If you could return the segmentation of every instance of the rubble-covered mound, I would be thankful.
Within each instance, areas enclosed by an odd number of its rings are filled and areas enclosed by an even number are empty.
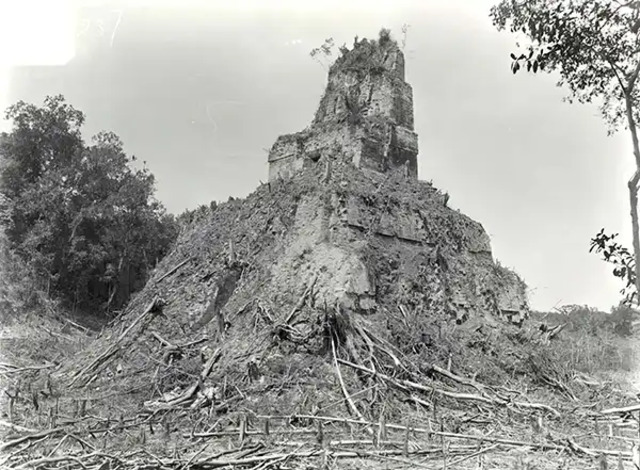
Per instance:
[[[64,373],[89,405],[112,417],[131,412],[153,414],[163,410],[188,409],[210,413],[249,412],[268,415],[310,414],[317,407],[343,400],[343,389],[335,375],[338,357],[370,370],[393,370],[408,377],[428,371],[434,362],[445,364],[463,344],[438,344],[443,329],[467,322],[472,331],[484,324],[488,335],[512,311],[524,316],[524,285],[513,273],[493,263],[486,234],[480,225],[444,204],[442,194],[428,183],[407,179],[402,172],[379,174],[344,165],[329,172],[321,166],[305,170],[296,177],[264,184],[246,199],[220,204],[182,233],[173,251],[161,262],[152,278],[111,328]],[[414,406],[404,398],[391,408],[400,420]],[[366,370],[345,370],[345,381],[369,381]],[[357,407],[363,415],[376,417],[383,402],[371,395],[370,410]],[[509,288],[516,290],[517,303],[507,309]],[[484,367],[486,380],[495,380],[494,369]],[[468,374],[481,371],[465,361]]]
[[[447,315],[461,323],[472,317],[492,324],[501,319],[521,323],[527,312],[524,283],[513,273],[493,262],[488,238],[481,225],[445,205],[443,194],[428,183],[405,178],[401,172],[378,174],[343,165],[328,172],[326,166],[310,169],[292,179],[283,179],[263,185],[245,200],[232,200],[216,207],[182,233],[173,250],[160,264],[155,274],[120,320],[126,322],[157,295],[164,299],[163,317],[168,321],[168,339],[201,334],[211,337],[222,336],[237,327],[236,313],[249,311],[257,304],[268,311],[289,312],[304,299],[298,308],[322,311],[339,310],[349,316],[360,316],[373,324],[379,323],[384,327],[389,312],[405,311],[416,317]],[[414,331],[415,341],[419,341],[420,331]]]
[[[171,344],[186,343],[200,336],[210,338],[210,347],[228,349],[241,357],[265,360],[263,347],[272,343],[272,337],[258,338],[271,327],[286,325],[280,334],[288,338],[304,338],[303,345],[317,355],[324,349],[321,325],[325,316],[338,313],[346,319],[367,323],[377,336],[389,340],[391,319],[399,315],[415,326],[401,333],[406,344],[420,345],[426,332],[420,329],[420,321],[428,323],[430,318],[453,318],[459,325],[470,318],[494,326],[501,320],[521,322],[527,313],[523,282],[512,272],[493,263],[487,235],[479,224],[443,204],[443,195],[428,183],[407,179],[399,172],[383,175],[345,166],[328,175],[322,168],[307,171],[294,178],[265,184],[245,200],[233,200],[218,206],[183,233],[172,252],[160,264],[154,276],[119,320],[122,325],[130,324],[156,296],[162,299],[161,315],[147,317]],[[262,332],[242,346],[230,340],[250,338],[259,325]],[[154,346],[153,336],[135,342],[144,349]],[[312,340],[319,341],[314,350]]]
[[[311,461],[315,467],[330,468],[334,458],[351,459],[352,468],[363,468],[363,458],[392,458],[413,468],[416,459],[444,461],[450,467],[487,451],[481,443],[541,449],[562,455],[568,444],[543,440],[526,423],[558,420],[562,414],[544,393],[524,395],[504,382],[521,380],[534,367],[552,383],[563,384],[551,371],[554,365],[521,353],[521,345],[540,335],[521,327],[529,314],[523,280],[493,260],[489,238],[481,225],[447,206],[448,196],[417,177],[417,138],[413,132],[412,90],[404,81],[404,59],[396,43],[384,34],[376,41],[360,40],[331,67],[328,86],[312,125],[303,132],[279,138],[270,154],[270,180],[245,199],[218,204],[185,227],[171,252],[160,262],[146,286],[89,347],[49,375],[41,374],[30,386],[36,408],[49,407],[49,431],[10,441],[0,451],[30,440],[63,435],[64,439],[51,442],[34,465],[53,463],[78,468],[292,468],[288,461]],[[511,423],[497,438],[490,438],[495,421]],[[589,413],[581,411],[563,417],[573,425]],[[573,442],[574,453],[589,453]],[[543,331],[547,341],[557,330]],[[445,445],[445,439],[457,439],[459,444]]]
[[[501,432],[498,441],[517,446],[537,446],[560,456],[566,445],[552,441],[536,444],[537,434],[526,424],[532,419],[550,423],[562,417],[562,409],[545,392],[523,396],[515,384],[531,370],[531,358],[521,354],[519,344],[527,340],[522,329],[507,321],[502,304],[508,301],[508,289],[524,288],[516,275],[494,264],[482,226],[444,204],[443,195],[430,184],[407,178],[402,171],[384,174],[339,165],[330,171],[321,165],[261,186],[249,198],[219,204],[184,230],[171,253],[161,262],[145,288],[104,333],[72,361],[32,384],[41,408],[50,409],[50,432],[84,436],[46,447],[46,452],[73,452],[85,466],[108,462],[114,468],[156,468],[191,468],[248,467],[290,459],[322,466],[327,458],[345,459],[346,468],[362,468],[362,459],[404,458],[411,469],[416,457],[453,462],[475,452],[497,421],[513,423]],[[572,427],[586,419],[583,412],[565,415]],[[445,448],[430,435],[463,441]],[[78,445],[99,445],[100,452],[78,451]],[[550,365],[536,363],[543,375]]]

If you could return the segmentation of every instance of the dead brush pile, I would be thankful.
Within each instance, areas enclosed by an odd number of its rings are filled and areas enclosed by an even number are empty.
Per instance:
[[[14,402],[10,426],[0,447],[5,456],[0,466],[11,468],[189,469],[230,468],[378,468],[384,465],[407,468],[476,468],[481,464],[524,469],[526,453],[538,452],[538,468],[585,468],[585,462],[601,454],[612,459],[631,459],[625,436],[605,439],[593,429],[619,423],[598,411],[622,399],[617,391],[593,384],[593,377],[561,376],[545,367],[534,371],[529,360],[533,350],[559,338],[538,334],[533,327],[508,325],[488,313],[463,320],[451,316],[445,296],[398,279],[404,247],[376,251],[376,240],[362,249],[376,268],[377,307],[373,312],[320,301],[319,290],[324,280],[322,268],[300,281],[280,285],[274,281],[272,268],[290,249],[291,237],[304,200],[322,200],[353,185],[361,194],[393,204],[420,199],[451,232],[442,238],[453,245],[469,222],[441,204],[439,192],[425,183],[391,180],[345,169],[343,178],[322,185],[317,171],[308,171],[294,179],[263,185],[245,200],[229,200],[185,231],[145,288],[103,334],[69,361],[29,377],[29,388],[37,397],[37,404],[21,395]],[[433,285],[444,286],[453,271],[440,271]],[[447,266],[466,265],[451,254]],[[295,253],[304,264],[306,247]],[[547,372],[551,386],[537,380]]]

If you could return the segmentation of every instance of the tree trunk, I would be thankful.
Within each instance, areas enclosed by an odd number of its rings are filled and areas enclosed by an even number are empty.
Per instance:
[[[632,222],[632,240],[634,253],[635,267],[635,283],[636,293],[635,300],[637,305],[640,305],[640,230],[638,218],[638,184],[640,180],[640,146],[638,138],[637,128],[633,114],[632,88],[631,85],[625,93],[626,111],[629,128],[632,137],[633,153],[636,165],[636,170],[633,176],[628,183],[630,202],[630,210]]]
[[[109,288],[111,292],[110,291],[109,297],[106,308],[106,312],[107,314],[110,312],[111,306],[116,294],[118,291],[118,284],[116,280]]]
[[[638,168],[628,183],[631,215],[633,236],[632,240],[634,253],[635,267],[635,280],[636,294],[635,301],[637,305],[640,305],[640,226],[638,218],[638,183],[640,180],[640,168]]]

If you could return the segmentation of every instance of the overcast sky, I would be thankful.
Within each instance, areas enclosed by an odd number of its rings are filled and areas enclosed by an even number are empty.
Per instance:
[[[555,86],[556,76],[511,74],[509,53],[516,49],[513,36],[495,31],[488,16],[492,1],[478,0],[354,1],[312,2],[190,1],[106,2],[100,7],[65,7],[62,1],[11,0],[11,9],[0,13],[0,39],[5,73],[0,81],[2,109],[20,99],[40,105],[47,94],[62,93],[72,105],[86,113],[86,138],[102,130],[112,130],[122,138],[126,151],[144,161],[157,178],[157,196],[173,214],[215,200],[246,196],[267,178],[267,150],[279,135],[299,131],[310,123],[326,83],[326,70],[308,54],[330,36],[337,45],[353,43],[354,36],[374,38],[381,27],[387,27],[401,41],[403,24],[410,25],[406,38],[406,79],[414,89],[415,127],[419,137],[419,177],[450,193],[450,205],[482,223],[492,240],[494,257],[520,274],[530,286],[532,306],[543,310],[570,303],[587,304],[607,310],[619,300],[620,283],[611,274],[611,267],[588,252],[590,238],[604,226],[630,240],[626,183],[633,169],[630,140],[624,132],[608,138],[596,107],[562,103],[566,91]]]

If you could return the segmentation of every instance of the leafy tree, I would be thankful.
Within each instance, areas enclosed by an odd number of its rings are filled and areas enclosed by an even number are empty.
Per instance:
[[[317,61],[322,67],[326,69],[325,61],[329,61],[333,53],[334,42],[333,38],[327,38],[321,46],[317,48],[312,49],[310,53],[311,58]]]
[[[165,253],[175,237],[177,228],[175,221],[154,198],[154,176],[146,169],[132,169],[131,164],[136,158],[126,156],[119,138],[114,133],[102,132],[93,138],[92,145],[85,145],[80,133],[85,116],[58,96],[46,98],[42,108],[21,101],[8,108],[6,118],[13,120],[13,131],[0,137],[0,191],[9,202],[9,220],[6,232],[15,251],[32,265],[54,295],[81,307],[117,308],[126,303],[132,291],[142,287],[148,273]]]
[[[391,36],[391,30],[387,28],[382,28],[379,32],[378,44],[382,47],[386,47],[385,46],[394,42]]]
[[[637,313],[627,305],[621,304],[611,309],[610,322],[613,326],[613,331],[618,335],[624,337],[630,337],[633,333],[633,322],[637,317]]]
[[[640,291],[640,246],[638,212],[638,187],[640,180],[640,147],[638,135],[640,92],[638,88],[638,79],[640,72],[640,1],[606,0],[504,0],[491,9],[491,17],[498,30],[509,30],[524,37],[528,44],[520,46],[521,52],[511,54],[513,74],[525,68],[529,71],[559,72],[560,78],[558,85],[568,87],[570,93],[567,100],[583,103],[597,102],[610,134],[621,128],[626,128],[631,138],[636,169],[628,184],[633,240],[634,261],[633,265],[636,291]]]

